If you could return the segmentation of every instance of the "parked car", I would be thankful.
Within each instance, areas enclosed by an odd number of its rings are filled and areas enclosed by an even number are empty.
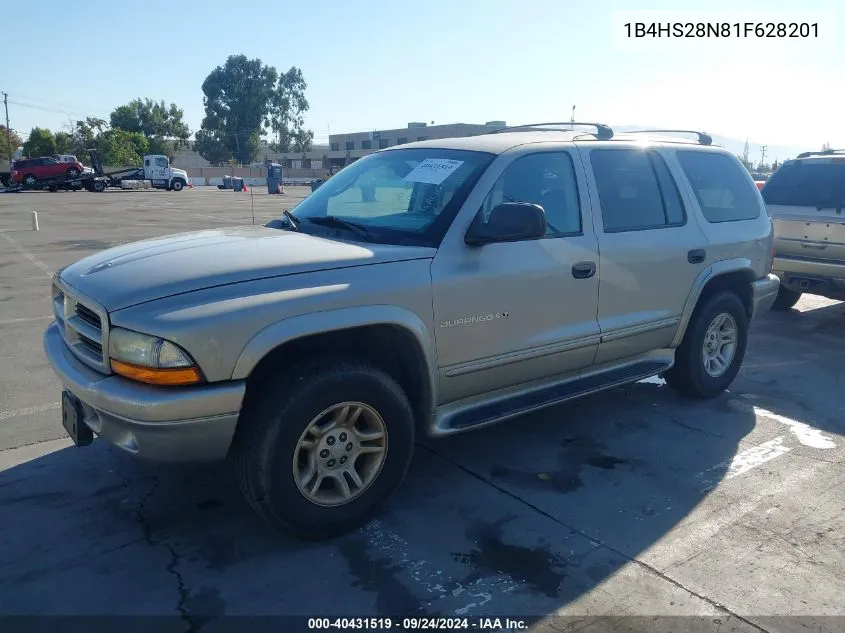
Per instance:
[[[793,307],[804,293],[845,301],[845,217],[842,212],[845,205],[845,149],[820,152],[808,152],[784,163],[767,182],[761,193],[775,226],[775,256],[773,271],[780,279],[781,286],[773,308],[777,310],[787,310]]]
[[[407,471],[418,435],[437,437],[469,431],[582,396],[661,374],[676,391],[691,398],[713,398],[732,384],[744,359],[749,320],[768,310],[778,293],[778,278],[771,274],[773,228],[758,190],[738,159],[700,133],[698,142],[629,133],[617,136],[604,125],[593,134],[531,127],[463,138],[416,142],[376,152],[352,163],[270,224],[199,231],[127,244],[86,257],[56,273],[52,287],[55,320],[44,333],[46,356],[63,383],[62,412],[64,428],[80,447],[98,437],[137,457],[163,461],[232,460],[244,496],[262,517],[300,536],[325,539],[366,522],[396,492]],[[372,201],[363,199],[360,183],[375,183]]]
[[[64,176],[76,177],[84,173],[84,167],[80,162],[70,163],[59,162],[55,157],[41,157],[37,158],[20,159],[13,161],[11,179],[17,183],[21,183],[28,188],[35,185],[37,181]]]

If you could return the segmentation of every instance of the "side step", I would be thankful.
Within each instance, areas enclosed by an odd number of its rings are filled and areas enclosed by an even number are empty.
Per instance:
[[[579,378],[565,382],[540,388],[526,393],[522,393],[467,409],[463,409],[441,420],[434,435],[445,435],[460,432],[487,425],[561,403],[578,397],[638,381],[668,370],[672,366],[672,362],[651,359]]]

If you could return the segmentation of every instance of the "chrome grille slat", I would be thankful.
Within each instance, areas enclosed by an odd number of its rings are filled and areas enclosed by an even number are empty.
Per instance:
[[[76,357],[90,367],[103,373],[110,373],[108,355],[103,351],[107,349],[108,340],[108,317],[104,308],[84,297],[56,279],[54,285],[52,302],[56,320],[66,344]]]

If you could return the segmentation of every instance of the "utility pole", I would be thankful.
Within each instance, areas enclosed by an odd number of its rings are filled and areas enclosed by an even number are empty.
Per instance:
[[[761,145],[761,156],[760,163],[759,167],[762,168],[764,164],[765,157],[768,145]]]
[[[5,112],[6,127],[7,131],[8,143],[8,155],[9,167],[11,170],[12,158],[11,135],[11,131],[9,126],[8,103],[8,94],[5,92],[3,92]]]

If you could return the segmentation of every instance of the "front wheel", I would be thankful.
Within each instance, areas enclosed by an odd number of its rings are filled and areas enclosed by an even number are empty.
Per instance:
[[[171,185],[171,189],[174,191],[179,192],[184,188],[184,184],[183,181],[179,180],[175,180]]]
[[[67,170],[67,176],[71,178],[75,178],[79,176],[80,174],[79,170],[75,168],[72,167]]]
[[[676,354],[675,365],[664,375],[668,384],[684,396],[700,399],[712,398],[723,392],[735,379],[741,366],[747,346],[748,316],[744,305],[736,294],[726,291],[712,296],[695,312]]]
[[[288,374],[267,379],[253,387],[242,412],[233,452],[237,475],[244,497],[258,513],[278,527],[304,539],[321,540],[349,532],[370,520],[398,489],[405,476],[413,453],[415,429],[413,412],[405,393],[389,375],[370,364],[333,359],[326,362],[293,369]]]
[[[800,300],[802,293],[794,291],[782,285],[780,285],[776,298],[772,306],[772,310],[777,311],[785,311],[790,309]]]
[[[23,178],[22,183],[25,187],[30,188],[35,187],[37,180],[34,175],[28,174]]]

